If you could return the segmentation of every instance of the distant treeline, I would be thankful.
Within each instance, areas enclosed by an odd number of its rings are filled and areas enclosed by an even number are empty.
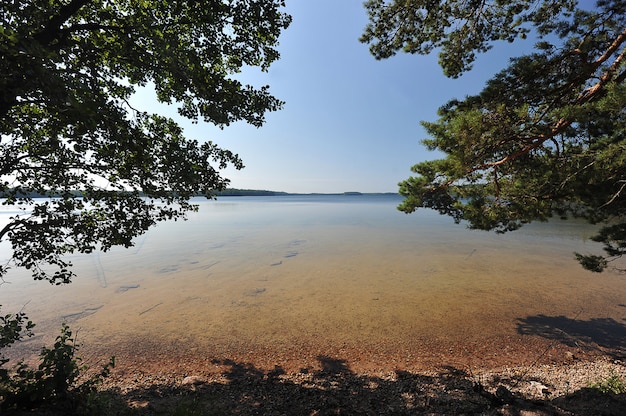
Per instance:
[[[214,191],[212,194],[216,196],[265,196],[286,195],[288,193],[265,190],[237,189],[232,188],[231,188],[220,191]],[[19,190],[14,194],[15,190],[4,191],[0,190],[0,198],[5,198],[10,195],[17,198],[42,198],[59,197],[63,195],[63,192],[59,191],[50,191],[45,193],[30,191]],[[82,192],[78,190],[73,190],[68,193],[77,197],[82,196]],[[145,196],[140,191],[139,196]],[[203,196],[199,194],[198,196]]]
[[[238,189],[231,188],[218,192],[214,192],[215,196],[272,196],[299,195],[343,195],[350,196],[373,195],[397,195],[399,194],[391,192],[383,193],[364,193],[352,191],[340,193],[294,193],[262,190]]]
[[[308,195],[306,194],[293,193],[265,190],[263,190],[229,188],[221,191],[213,191],[212,194],[217,197],[228,196],[269,196],[292,195]],[[41,198],[60,197],[63,193],[60,191],[51,191],[45,194],[20,190],[12,197],[21,198]],[[363,193],[357,192],[343,192],[345,193],[322,194],[316,194],[319,195],[347,195],[351,196],[360,195],[364,195]],[[4,191],[0,190],[0,198],[6,198],[13,191]],[[83,193],[77,190],[69,191],[72,196],[80,197]],[[374,193],[377,195],[388,195],[394,193]],[[139,196],[144,196],[141,192]],[[366,195],[373,195],[371,194],[364,194]]]
[[[63,192],[59,191],[49,191],[45,193],[30,191],[20,190],[16,192],[13,188],[8,190],[0,190],[0,198],[6,198],[10,196],[16,198],[44,198],[59,197],[63,195]],[[74,190],[67,193],[77,197],[82,195],[81,191]]]
[[[234,188],[229,188],[222,191],[216,191],[213,195],[220,196],[269,196],[284,195],[288,194],[284,192],[280,192],[265,190],[238,189]]]

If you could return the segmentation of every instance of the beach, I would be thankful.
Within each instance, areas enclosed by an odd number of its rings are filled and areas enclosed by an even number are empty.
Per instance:
[[[407,216],[395,211],[397,197],[336,196],[332,198],[313,197],[269,198],[223,198],[216,202],[205,202],[186,222],[164,223],[137,240],[133,248],[70,258],[78,275],[71,285],[56,287],[44,282],[34,282],[24,275],[13,275],[0,289],[3,312],[24,310],[37,325],[35,337],[19,344],[10,354],[34,357],[43,345],[51,345],[64,322],[76,332],[82,358],[94,369],[115,355],[117,364],[107,386],[143,395],[151,384],[179,390],[186,377],[197,377],[204,389],[228,379],[254,380],[271,389],[298,382],[323,384],[339,378],[389,385],[393,390],[398,374],[432,375],[460,374],[470,384],[481,374],[529,374],[542,370],[546,376],[565,373],[576,366],[597,365],[597,369],[568,382],[570,386],[588,384],[608,366],[620,366],[626,351],[626,282],[622,274],[610,272],[599,275],[584,271],[573,258],[573,252],[598,249],[587,239],[594,230],[576,221],[532,225],[506,235],[472,231],[430,211]],[[553,396],[566,391],[564,381],[551,387]]]

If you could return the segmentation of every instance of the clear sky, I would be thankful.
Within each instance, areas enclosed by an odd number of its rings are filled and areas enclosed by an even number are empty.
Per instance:
[[[480,92],[486,80],[507,65],[509,56],[518,55],[533,45],[526,43],[501,44],[479,58],[473,70],[457,80],[445,78],[434,54],[430,56],[400,54],[383,61],[377,61],[369,54],[368,46],[357,41],[367,22],[367,15],[361,0],[287,0],[287,12],[293,16],[293,24],[281,35],[279,50],[282,58],[271,66],[269,72],[252,71],[241,76],[241,80],[256,86],[269,84],[271,93],[286,103],[283,110],[268,114],[265,125],[258,129],[243,123],[234,124],[222,130],[202,123],[196,125],[180,120],[188,137],[201,140],[206,138],[240,155],[246,167],[240,171],[229,169],[224,173],[231,181],[231,187],[305,193],[332,193],[349,191],[372,192],[397,192],[397,183],[411,175],[410,167],[417,162],[440,157],[437,153],[427,151],[419,141],[427,136],[419,121],[436,121],[436,110],[449,100]],[[137,96],[139,107],[151,111],[149,94],[143,92]]]

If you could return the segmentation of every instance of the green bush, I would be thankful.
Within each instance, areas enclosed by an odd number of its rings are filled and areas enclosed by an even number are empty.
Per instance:
[[[590,387],[601,391],[604,393],[609,393],[609,392],[617,394],[626,393],[626,384],[623,378],[615,374],[611,374],[610,376],[603,380],[591,384]]]
[[[0,316],[0,383],[8,377],[8,371],[2,368],[9,360],[2,355],[2,350],[25,337],[31,337],[33,334],[32,329],[35,325],[27,317],[23,312],[15,314],[8,314],[4,316]]]
[[[22,362],[17,365],[12,372],[5,371],[0,378],[0,409],[26,409],[44,406],[60,406],[75,409],[89,403],[92,399],[97,386],[104,378],[108,376],[115,363],[114,357],[102,368],[101,372],[90,377],[78,384],[79,375],[88,368],[80,365],[81,359],[76,356],[77,347],[71,331],[67,325],[63,324],[61,331],[52,348],[43,347],[40,356],[40,363],[36,369],[32,369]],[[16,331],[7,333],[16,340]]]

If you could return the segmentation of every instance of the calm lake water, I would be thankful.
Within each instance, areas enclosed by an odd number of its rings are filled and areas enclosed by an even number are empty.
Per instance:
[[[33,280],[17,270],[0,289],[2,313],[23,309],[37,324],[37,336],[19,346],[20,353],[36,352],[56,336],[63,321],[79,332],[79,339],[87,355],[114,354],[129,361],[169,361],[174,366],[184,357],[195,360],[234,359],[269,368],[289,362],[304,368],[322,355],[344,360],[353,367],[370,369],[450,363],[460,354],[471,358],[471,365],[518,364],[520,350],[529,349],[528,360],[537,359],[556,343],[586,351],[625,351],[626,277],[615,273],[594,274],[584,271],[573,258],[573,252],[599,251],[599,246],[587,240],[594,230],[583,222],[558,221],[532,225],[505,235],[470,230],[427,209],[408,216],[395,210],[401,199],[395,195],[331,196],[222,197],[217,201],[198,200],[200,212],[191,214],[188,221],[163,223],[138,239],[134,248],[71,257],[79,277],[70,285],[59,287]]]

